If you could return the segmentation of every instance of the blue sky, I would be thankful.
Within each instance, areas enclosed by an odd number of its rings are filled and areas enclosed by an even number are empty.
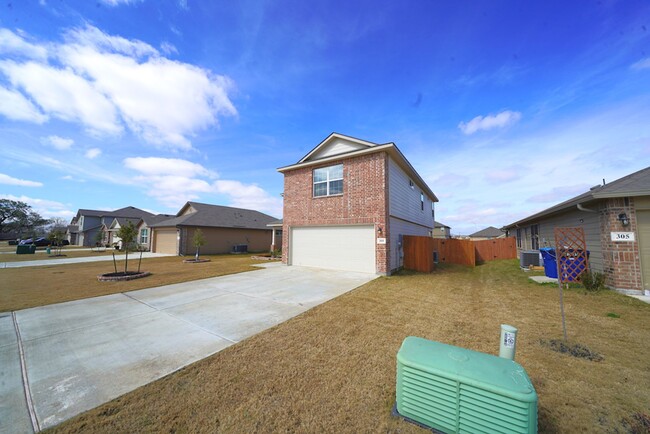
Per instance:
[[[378,143],[395,142],[438,196],[436,219],[452,227],[453,234],[469,233],[490,225],[499,227],[587,190],[591,185],[615,179],[650,165],[650,3],[644,1],[545,2],[487,1],[448,2],[436,1],[377,2],[287,1],[66,1],[6,1],[0,13],[0,197],[26,201],[45,216],[71,218],[78,208],[113,209],[131,205],[156,212],[175,213],[186,200],[253,208],[281,217],[283,180],[276,168],[294,163],[333,131]]]

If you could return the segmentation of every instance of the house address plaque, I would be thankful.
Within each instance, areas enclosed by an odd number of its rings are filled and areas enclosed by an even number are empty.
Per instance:
[[[611,241],[620,242],[634,242],[635,240],[635,233],[633,232],[611,232]]]

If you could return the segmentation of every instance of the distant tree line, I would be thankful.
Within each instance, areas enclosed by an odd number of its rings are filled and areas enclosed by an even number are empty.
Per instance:
[[[34,236],[43,235],[54,229],[65,231],[66,222],[62,219],[54,219],[52,220],[44,218],[38,213],[31,208],[31,206],[21,201],[5,199],[0,199],[0,234],[10,233],[14,234],[19,238],[26,236]]]

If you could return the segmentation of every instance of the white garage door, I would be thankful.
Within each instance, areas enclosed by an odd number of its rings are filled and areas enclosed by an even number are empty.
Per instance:
[[[376,273],[375,254],[375,243],[374,226],[332,226],[330,227],[297,227],[292,229],[290,240],[291,265],[296,265],[372,273]]]

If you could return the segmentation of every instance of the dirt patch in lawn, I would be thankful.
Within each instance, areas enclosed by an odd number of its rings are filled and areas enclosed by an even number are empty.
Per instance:
[[[152,287],[248,271],[258,269],[251,265],[261,262],[252,260],[248,256],[230,255],[205,256],[212,261],[189,266],[176,257],[147,258],[142,260],[141,270],[152,273],[145,279],[115,282],[99,282],[96,276],[114,271],[112,261],[6,269],[0,269],[0,312],[21,309],[67,301]],[[137,254],[129,256],[129,271],[137,270]],[[118,271],[123,270],[124,260],[117,260]]]
[[[599,363],[556,352],[539,344],[540,340],[558,339],[563,335],[556,289],[529,282],[526,275],[518,270],[518,261],[496,261],[474,268],[446,267],[431,275],[410,273],[378,279],[269,330],[55,427],[55,432],[363,432],[423,432],[418,428],[390,415],[395,398],[396,354],[405,336],[414,335],[497,355],[501,324],[511,324],[519,329],[516,360],[525,367],[539,395],[539,432],[625,432],[632,422],[631,415],[648,413],[650,374],[649,364],[650,305],[609,291],[593,294],[571,289],[564,292],[569,338],[605,356]],[[608,318],[605,313],[614,310],[622,314],[620,319]]]

